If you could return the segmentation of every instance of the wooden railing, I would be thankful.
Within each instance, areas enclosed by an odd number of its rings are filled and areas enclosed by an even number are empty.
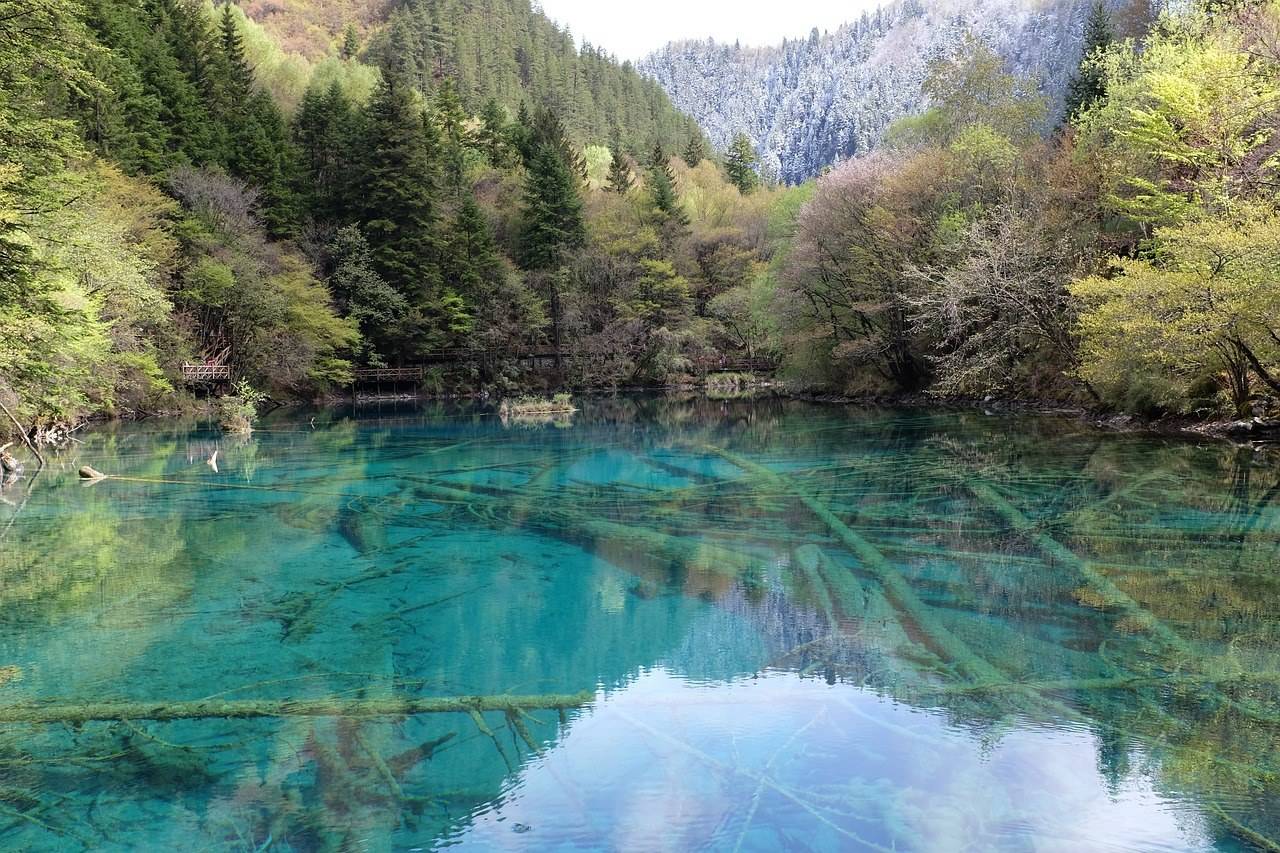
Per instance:
[[[353,371],[353,382],[396,382],[400,381],[409,382],[418,382],[424,378],[424,368],[420,366],[410,366],[406,367],[372,368],[357,369]]]
[[[552,367],[559,360],[569,365],[590,357],[581,354],[559,353],[552,349],[543,349],[520,352],[504,350],[452,349],[423,354],[421,364],[407,366],[380,368],[363,368],[352,371],[355,383],[372,382],[421,382],[429,367],[457,364],[486,364],[504,361],[514,361],[532,369]],[[727,372],[774,373],[778,365],[770,359],[759,357],[737,357],[729,356],[697,360],[693,364],[697,373]]]
[[[752,358],[728,358],[708,359],[694,362],[700,373],[723,372],[754,373],[774,373],[777,369],[777,364],[773,360],[758,357]]]
[[[182,364],[183,380],[189,384],[228,381],[232,380],[232,368],[228,365],[194,364]]]

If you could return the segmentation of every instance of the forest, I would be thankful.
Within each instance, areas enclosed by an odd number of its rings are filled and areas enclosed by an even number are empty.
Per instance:
[[[406,0],[377,21],[353,18],[328,45],[305,20],[285,45],[234,5],[181,0],[0,0],[0,399],[20,423],[38,428],[191,407],[183,363],[227,364],[241,384],[278,399],[317,399],[343,391],[356,367],[413,364],[445,350],[486,354],[430,373],[430,391],[512,393],[546,381],[521,369],[521,352],[556,351],[556,384],[579,389],[680,383],[721,359],[768,358],[791,391],[1016,398],[1143,414],[1233,418],[1266,414],[1280,391],[1280,223],[1274,211],[1280,105],[1280,4],[1211,2],[1150,15],[1140,36],[1118,38],[1102,4],[1086,21],[1086,51],[1063,104],[1049,102],[977,39],[929,65],[927,112],[895,123],[881,147],[799,187],[761,181],[746,137],[718,153],[653,83],[589,44],[580,45],[521,0]]]

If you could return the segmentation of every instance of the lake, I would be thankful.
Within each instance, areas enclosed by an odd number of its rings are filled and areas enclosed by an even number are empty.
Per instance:
[[[491,406],[446,403],[275,413],[249,438],[225,437],[201,423],[149,422],[90,430],[36,479],[0,490],[0,848],[19,850],[571,850],[1269,850],[1280,842],[1280,472],[1275,455],[1223,444],[1103,433],[1071,420],[1037,416],[814,405],[796,401],[623,396],[581,398],[579,413],[548,421],[502,422]],[[83,463],[112,476],[91,486],[74,478]]]

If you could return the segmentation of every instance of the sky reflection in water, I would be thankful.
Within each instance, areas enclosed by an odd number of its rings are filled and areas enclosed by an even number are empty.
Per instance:
[[[400,850],[453,844],[473,849],[1250,850],[1279,837],[1280,583],[1274,554],[1280,541],[1280,469],[1269,453],[1111,434],[1048,418],[864,410],[789,402],[626,397],[588,399],[568,423],[503,423],[479,406],[277,415],[245,442],[189,425],[147,424],[99,430],[42,477],[0,491],[0,571],[0,716],[0,845],[17,850],[144,849]],[[500,694],[571,696],[587,689],[595,700],[577,708],[363,717],[279,713],[281,700],[367,701]],[[185,703],[213,696],[276,708],[266,717],[28,723],[22,714],[79,712],[87,702]],[[84,489],[70,473],[86,462],[119,478]],[[219,472],[204,463],[217,447]]]

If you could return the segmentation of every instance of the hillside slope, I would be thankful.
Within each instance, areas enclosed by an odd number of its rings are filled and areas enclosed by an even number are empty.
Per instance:
[[[640,62],[640,70],[661,84],[677,106],[697,119],[716,147],[724,149],[736,132],[745,132],[755,143],[763,168],[787,182],[799,182],[818,173],[826,165],[873,148],[891,122],[922,108],[921,86],[929,60],[954,54],[971,32],[1004,56],[1016,73],[1037,79],[1055,104],[1059,103],[1068,77],[1078,64],[1082,24],[1092,0],[940,0],[927,5],[919,0],[899,0],[831,32],[762,49],[705,41],[674,42]],[[1146,2],[1136,10],[1114,3],[1116,28],[1123,31],[1145,15]]]
[[[607,143],[617,131],[627,148],[646,153],[657,139],[671,150],[680,150],[699,129],[696,122],[676,109],[660,85],[588,43],[579,48],[571,35],[525,0],[244,0],[242,9],[287,49],[315,58],[337,49],[347,23],[353,23],[361,34],[363,60],[405,73],[425,92],[431,92],[442,78],[453,79],[466,109],[477,114],[492,97],[513,116],[521,105],[554,107],[577,143]]]

